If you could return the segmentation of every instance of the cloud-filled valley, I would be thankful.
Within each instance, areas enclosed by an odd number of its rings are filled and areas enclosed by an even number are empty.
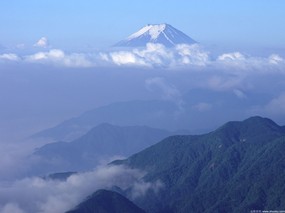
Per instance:
[[[70,210],[92,193],[101,188],[110,189],[115,186],[121,188],[122,190],[131,189],[131,195],[135,198],[143,196],[148,190],[156,192],[164,186],[158,181],[153,183],[144,181],[141,179],[145,173],[136,169],[132,169],[122,166],[99,166],[92,171],[73,175],[62,181],[51,179],[45,179],[38,177],[25,178],[11,183],[0,183],[0,213],[6,213],[10,212],[17,213],[27,213],[31,212],[46,213],[61,213]]]
[[[1,78],[2,117],[3,141],[4,133],[12,132],[15,125],[25,136],[25,128],[30,129],[29,134],[59,123],[64,120],[79,115],[85,111],[98,107],[122,101],[139,100],[150,100],[155,99],[169,101],[179,106],[180,110],[190,109],[213,114],[215,109],[229,111],[225,104],[227,102],[231,103],[235,99],[239,100],[239,104],[247,104],[240,112],[243,116],[258,114],[272,117],[283,123],[282,117],[284,110],[282,106],[284,102],[284,89],[285,62],[284,57],[273,52],[267,56],[256,56],[236,51],[221,53],[217,55],[198,44],[191,45],[181,44],[172,48],[168,48],[160,44],[149,43],[145,48],[126,48],[122,50],[113,49],[88,53],[75,53],[49,47],[37,47],[28,53],[7,52],[7,48],[2,50],[0,56]],[[220,94],[229,93],[232,99],[216,100],[209,98],[214,94]],[[199,93],[195,94],[195,90],[209,90],[206,94]],[[222,123],[225,119],[221,120],[217,119],[216,126]],[[196,129],[196,127],[184,126],[184,128]],[[193,97],[188,97],[189,91]],[[263,96],[262,101],[257,96]],[[200,118],[202,124],[204,118]],[[29,122],[33,129],[29,127]]]
[[[3,144],[11,136],[21,135],[23,137],[45,128],[53,126],[62,121],[78,115],[88,110],[118,102],[136,100],[163,100],[175,103],[178,109],[173,117],[179,117],[178,111],[191,111],[185,119],[192,120],[191,116],[195,116],[195,111],[202,114],[196,126],[190,122],[178,128],[191,129],[200,129],[205,122],[203,113],[215,114],[219,111],[230,112],[231,108],[240,105],[244,107],[237,112],[243,117],[258,114],[274,118],[279,122],[283,122],[282,116],[285,112],[282,103],[284,103],[284,85],[285,66],[284,57],[273,52],[267,56],[254,56],[236,51],[222,53],[217,55],[198,44],[190,45],[177,45],[172,48],[167,48],[160,44],[149,44],[144,48],[130,48],[122,50],[115,49],[88,53],[74,53],[48,47],[38,47],[29,53],[9,53],[5,48],[0,54],[2,111],[1,115],[2,137]],[[213,124],[209,129],[216,127],[228,119],[235,119],[234,115],[228,118],[229,113],[223,117],[214,119]],[[213,99],[215,93],[222,98]],[[18,134],[10,134],[17,129]],[[207,90],[206,94],[200,90]]]
[[[100,188],[110,188],[114,185],[124,188],[132,187],[133,198],[144,195],[147,190],[158,191],[163,185],[159,182],[145,182],[141,180],[144,172],[118,166],[101,166],[92,171],[73,175],[65,181],[45,180],[39,177],[30,177],[27,171],[40,162],[36,158],[31,161],[26,159],[34,150],[49,142],[57,142],[60,138],[44,141],[28,138],[35,133],[59,125],[66,132],[66,136],[80,136],[93,127],[102,123],[109,123],[121,126],[143,125],[175,131],[186,130],[194,134],[211,131],[228,120],[239,120],[255,115],[270,117],[281,124],[285,124],[285,63],[284,56],[273,52],[267,56],[256,56],[238,51],[226,52],[217,55],[198,44],[190,45],[183,44],[168,48],[160,44],[149,43],[145,48],[113,49],[88,53],[84,52],[71,52],[51,47],[47,39],[42,38],[36,44],[33,50],[27,53],[7,52],[7,48],[0,51],[0,93],[2,108],[0,115],[0,142],[1,146],[0,171],[3,175],[0,180],[0,212],[26,213],[30,212],[55,213],[71,209],[87,196]],[[7,184],[7,179],[13,180]]]

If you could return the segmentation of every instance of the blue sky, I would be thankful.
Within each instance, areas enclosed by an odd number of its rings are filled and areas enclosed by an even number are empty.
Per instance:
[[[137,30],[141,27],[149,23],[168,23],[181,30],[202,43],[214,45],[229,45],[260,46],[274,48],[285,48],[285,41],[284,37],[285,33],[284,23],[285,17],[285,0],[274,0],[270,1],[266,0],[234,0],[230,1],[226,0],[177,0],[173,1],[161,0],[140,0],[136,1],[126,0],[115,1],[107,0],[102,1],[84,0],[79,1],[71,0],[67,1],[49,0],[29,0],[25,1],[15,0],[10,0],[1,2],[0,9],[0,44],[7,46],[11,46],[19,44],[26,44],[31,45],[42,36],[46,36],[50,41],[53,46],[61,48],[83,48],[89,46],[93,48],[98,48],[107,47]]]

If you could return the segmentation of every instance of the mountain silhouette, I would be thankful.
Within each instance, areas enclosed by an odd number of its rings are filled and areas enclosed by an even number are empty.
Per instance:
[[[80,204],[74,209],[67,212],[65,213],[143,213],[146,211],[144,211],[126,198],[116,192],[105,190],[98,190],[84,201]]]

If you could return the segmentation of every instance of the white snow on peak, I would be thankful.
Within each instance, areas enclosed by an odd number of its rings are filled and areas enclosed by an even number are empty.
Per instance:
[[[158,25],[153,25],[151,29],[150,27],[149,34],[153,40],[157,39],[160,34],[161,33],[165,30],[166,26],[166,24],[162,24]]]
[[[149,30],[152,26],[153,25],[148,25],[144,27],[135,33],[131,35],[126,39],[130,40],[136,38],[142,35],[148,31],[149,31]]]
[[[165,30],[166,26],[166,24],[160,24],[154,25],[148,24],[150,25],[147,25],[141,29],[137,32],[131,35],[127,38],[129,40],[139,37],[144,34],[146,34],[150,35],[152,40],[154,40],[158,38],[161,33]]]
[[[126,39],[123,40],[119,42],[115,45],[113,46],[124,47],[135,47],[144,46],[148,43],[159,43],[164,45],[168,47],[172,47],[178,44],[184,43],[189,44],[193,44],[197,42],[195,41],[184,33],[175,28],[168,24],[164,23],[162,24],[149,24],[145,26],[138,31],[131,35]]]

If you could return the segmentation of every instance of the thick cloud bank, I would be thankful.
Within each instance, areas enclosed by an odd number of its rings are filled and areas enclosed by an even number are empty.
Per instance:
[[[89,195],[99,189],[106,188],[110,188],[114,186],[117,186],[123,189],[131,188],[131,197],[136,198],[144,195],[149,190],[156,192],[162,187],[162,184],[158,181],[154,183],[145,182],[141,179],[144,175],[144,173],[138,170],[130,169],[123,166],[100,166],[93,171],[80,174],[76,174],[69,177],[66,181],[46,180],[38,177],[28,178],[11,183],[0,183],[0,213],[28,213],[32,212],[45,213],[62,213],[74,207],[81,202]]]
[[[101,58],[106,61],[120,66],[123,65],[133,65],[138,66],[157,67],[155,66],[162,67],[173,67],[187,65],[205,66],[209,62],[209,57],[208,52],[204,51],[199,45],[191,45],[181,44],[172,49],[167,48],[163,45],[159,44],[148,43],[145,49],[135,49],[128,51],[121,51],[106,53],[101,53]]]
[[[245,69],[262,69],[265,67],[270,67],[276,69],[284,68],[285,64],[285,60],[277,54],[272,54],[267,57],[256,57],[236,52],[224,53],[216,57],[213,57],[210,52],[206,50],[200,45],[196,44],[192,45],[182,44],[177,45],[173,48],[168,48],[160,44],[148,43],[145,48],[137,48],[125,50],[117,50],[92,53],[67,53],[59,49],[50,49],[32,54],[28,55],[18,55],[14,53],[5,53],[0,56],[0,62],[14,61],[25,63],[35,63],[46,64],[65,67],[91,67],[114,66],[127,66],[154,68],[158,67],[163,68],[176,68],[174,69],[194,67],[202,69],[210,67],[222,68]],[[39,47],[48,47],[48,40],[43,36],[35,45]]]

